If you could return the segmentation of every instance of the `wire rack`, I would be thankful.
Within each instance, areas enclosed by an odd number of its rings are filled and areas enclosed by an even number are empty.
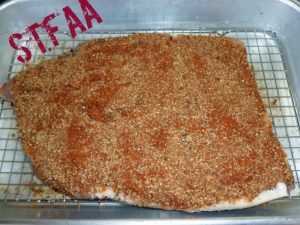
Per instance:
[[[288,159],[295,178],[295,188],[290,194],[290,198],[300,198],[299,178],[300,176],[300,132],[296,106],[292,96],[288,80],[288,72],[281,45],[277,37],[275,32],[265,30],[261,31],[255,30],[214,30],[210,31],[188,30],[190,31],[174,30],[158,31],[137,31],[141,33],[164,33],[196,35],[219,35],[233,37],[238,39],[244,43],[247,49],[248,61],[253,69],[258,86],[269,116],[273,123],[273,129],[287,153]],[[70,200],[67,196],[55,192],[46,186],[45,187],[34,174],[31,168],[30,163],[23,150],[18,137],[18,131],[16,125],[15,114],[12,105],[8,102],[2,100],[0,108],[0,200],[11,201],[39,201],[44,200],[49,201]],[[40,36],[47,49],[47,53],[42,55],[35,42],[29,41],[29,37],[23,41],[32,52],[33,57],[30,63],[36,64],[43,60],[49,59],[61,54],[70,52],[83,41],[95,38],[103,37],[127,35],[136,31],[105,31],[101,32],[78,34],[76,40],[72,40],[67,33],[61,33],[56,35],[61,45],[54,48],[51,42],[46,34],[41,33]],[[7,75],[8,80],[24,69],[25,65],[17,61],[18,52],[15,52],[12,57],[9,73]]]

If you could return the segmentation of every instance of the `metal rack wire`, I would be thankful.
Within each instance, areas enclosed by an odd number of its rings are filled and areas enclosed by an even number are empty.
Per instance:
[[[260,93],[267,108],[267,111],[273,123],[274,130],[285,150],[295,178],[295,188],[290,194],[290,198],[300,198],[300,188],[299,184],[300,172],[300,134],[299,119],[297,115],[297,109],[293,98],[288,79],[288,72],[286,65],[280,40],[277,39],[275,32],[263,30],[264,31],[250,30],[212,30],[208,31],[190,30],[186,31],[178,30],[154,30],[150,31],[106,31],[90,33],[78,34],[76,40],[72,40],[69,36],[64,33],[57,34],[57,37],[60,42],[60,46],[53,48],[52,44],[47,35],[41,32],[40,36],[48,51],[45,55],[39,51],[35,42],[30,41],[26,43],[27,47],[32,51],[33,57],[30,63],[38,63],[42,60],[49,59],[61,54],[69,52],[82,42],[94,38],[126,35],[134,32],[149,33],[159,32],[157,33],[167,32],[175,35],[179,34],[204,35],[222,35],[236,38],[243,42],[247,48],[248,60],[253,69]],[[54,201],[60,200],[65,201],[69,199],[66,196],[55,192],[42,184],[33,173],[28,159],[25,155],[19,140],[14,111],[12,105],[8,102],[1,100],[0,113],[0,200],[19,201],[39,201],[41,200]],[[6,75],[8,80],[24,69],[25,65],[17,61],[17,57],[19,53],[15,52],[12,57],[9,74]]]

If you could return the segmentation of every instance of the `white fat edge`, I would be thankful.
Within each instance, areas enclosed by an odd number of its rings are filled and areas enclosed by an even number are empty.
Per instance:
[[[119,194],[113,191],[112,188],[107,188],[106,190],[101,192],[97,191],[94,196],[100,199],[108,198],[110,199],[123,201],[129,204],[135,205],[139,203],[138,199],[133,200],[133,199],[127,197],[122,194]]]
[[[244,198],[233,202],[226,201],[206,207],[198,209],[186,210],[182,211],[193,213],[193,212],[210,211],[215,211],[230,210],[247,208],[262,204],[263,203],[276,199],[288,196],[287,186],[285,183],[279,182],[274,189],[268,190],[262,192],[256,197],[251,201]],[[123,195],[124,194],[119,194],[115,192],[110,188],[106,190],[101,192],[97,191],[94,196],[100,199],[106,198],[123,201],[129,204],[135,205],[139,205],[139,198],[133,199],[128,197]],[[163,208],[155,203],[151,203],[143,206],[147,207],[163,209],[168,210],[175,210],[168,208]]]
[[[262,192],[256,197],[251,201],[250,201],[246,199],[241,199],[234,202],[230,202],[226,201],[221,203],[215,204],[211,206],[202,208],[197,210],[191,210],[187,212],[191,212],[210,211],[218,211],[227,210],[240,209],[252,207],[272,200],[288,196],[287,186],[285,183],[279,182],[274,189],[268,190]]]
[[[118,194],[114,192],[111,188],[107,188],[106,190],[101,192],[99,191],[98,190],[95,194],[95,198],[96,197],[100,199],[106,198],[115,199],[117,195]]]

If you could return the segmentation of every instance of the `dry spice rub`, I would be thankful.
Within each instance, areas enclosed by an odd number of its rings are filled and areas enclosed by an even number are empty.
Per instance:
[[[278,140],[272,132],[272,127],[266,115],[265,109],[253,76],[246,59],[246,51],[242,44],[232,38],[198,36],[140,35],[99,39],[83,43],[74,54],[66,55],[43,62],[36,66],[25,70],[16,78],[12,89],[18,123],[24,148],[31,160],[35,172],[42,181],[55,189],[79,198],[107,197],[124,200],[137,205],[189,211],[205,210],[218,204],[226,203],[233,204],[242,199],[251,202],[262,192],[276,188],[277,183],[282,183],[289,187],[293,185],[293,177],[284,152]]]

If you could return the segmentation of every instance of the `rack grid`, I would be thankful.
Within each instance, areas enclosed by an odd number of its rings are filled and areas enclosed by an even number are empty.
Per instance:
[[[217,35],[233,37],[243,42],[247,49],[247,58],[253,70],[258,87],[269,116],[273,124],[273,129],[279,139],[287,154],[289,163],[293,172],[295,180],[295,189],[290,192],[289,198],[300,198],[300,188],[299,184],[300,172],[300,133],[299,118],[297,112],[297,107],[293,98],[291,87],[289,83],[287,66],[280,41],[276,36],[275,32],[267,30],[154,30],[148,30],[138,31],[135,30],[131,31],[107,31],[84,33],[78,34],[75,40],[71,39],[68,33],[63,32],[56,35],[60,43],[58,47],[53,47],[52,43],[46,33],[40,33],[41,39],[47,50],[45,55],[38,49],[37,44],[28,37],[21,41],[20,44],[25,45],[30,49],[33,54],[30,64],[36,64],[44,60],[50,59],[59,55],[69,53],[75,50],[78,45],[82,42],[90,39],[108,37],[126,35],[133,33],[170,33],[174,35]],[[7,101],[1,100],[0,111],[0,200],[11,201],[40,201],[44,200],[49,201],[75,201],[63,194],[57,193],[46,186],[34,175],[29,161],[22,148],[18,134],[13,106]],[[7,75],[7,79],[12,78],[27,66],[17,61],[19,53],[15,50],[11,61],[10,70]]]

